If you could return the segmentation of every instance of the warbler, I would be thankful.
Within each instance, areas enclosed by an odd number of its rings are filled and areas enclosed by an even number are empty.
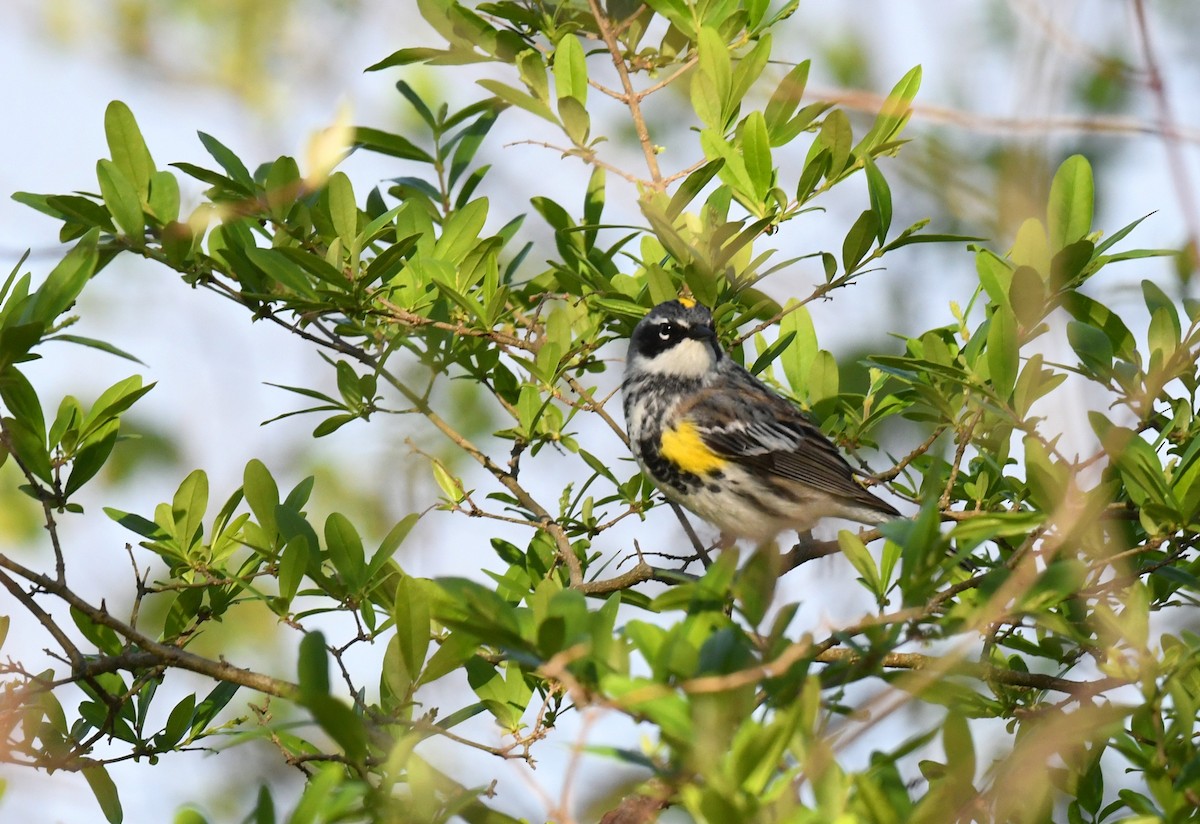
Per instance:
[[[710,310],[687,297],[658,304],[637,324],[630,340],[623,385],[625,419],[632,451],[641,469],[668,498],[719,528],[726,539],[751,538],[762,543],[789,529],[804,533],[823,517],[837,517],[874,525],[899,515],[896,509],[858,484],[854,471],[831,442],[793,405],[732,360],[720,347]]]

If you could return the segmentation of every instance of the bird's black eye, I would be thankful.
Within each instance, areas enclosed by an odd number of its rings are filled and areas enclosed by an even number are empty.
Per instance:
[[[658,325],[658,332],[659,338],[664,341],[669,341],[675,335],[675,325],[669,322],[665,322]]]

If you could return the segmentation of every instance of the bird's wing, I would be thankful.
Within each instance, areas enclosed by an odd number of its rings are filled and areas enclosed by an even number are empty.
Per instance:
[[[829,493],[883,512],[895,512],[891,506],[868,492],[854,480],[853,470],[833,444],[823,434],[818,427],[807,419],[789,402],[761,386],[748,385],[740,396],[713,390],[701,392],[689,406],[686,416],[695,426],[705,444],[720,456]]]

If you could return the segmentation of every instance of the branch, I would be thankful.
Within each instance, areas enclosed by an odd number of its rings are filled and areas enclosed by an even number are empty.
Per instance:
[[[575,588],[587,595],[607,595],[647,581],[656,581],[668,584],[676,584],[693,581],[694,577],[680,571],[672,571],[651,566],[644,561],[641,561],[627,572],[609,579],[579,583]]]
[[[150,655],[152,659],[143,659],[133,654],[125,661],[143,664],[152,660],[152,666],[169,666],[198,673],[219,681],[234,683],[262,693],[293,700],[298,696],[299,688],[293,683],[232,665],[222,660],[216,661],[195,654],[178,647],[158,642],[113,616],[105,610],[93,606],[60,582],[25,567],[0,553],[0,567],[29,581],[48,593],[57,597],[81,612],[96,624],[107,627],[138,648],[137,652]],[[83,660],[78,664],[72,660],[72,666],[80,677],[91,674]],[[14,584],[6,575],[2,579]]]
[[[1076,681],[1046,674],[1027,672],[1003,668],[981,663],[964,661],[956,664],[945,674],[950,675],[961,675],[987,682],[1022,688],[1061,692],[1076,697],[1085,697],[1099,694],[1107,690],[1127,684],[1128,680],[1117,677],[1106,677],[1091,681]],[[919,670],[943,666],[943,659],[916,653],[893,653],[884,655],[876,661],[878,666],[895,669]],[[871,659],[849,649],[838,648],[825,650],[816,655],[813,660],[826,664],[843,663],[854,665]]]
[[[1187,242],[1195,258],[1200,237],[1200,216],[1194,194],[1187,159],[1182,150],[1175,119],[1166,90],[1166,86],[1150,36],[1144,0],[1132,0],[1137,33],[1144,56],[1147,84],[1154,99],[1158,117],[1157,131],[1164,141],[1173,184],[1189,236]]]
[[[640,104],[640,97],[633,87],[631,78],[614,31],[598,0],[588,0],[588,6],[597,24],[599,32],[608,50],[624,90],[622,101],[627,106],[650,173],[654,188],[662,189],[662,176],[659,168],[656,149],[650,136]]]
[[[1200,129],[1183,127],[1174,123],[1153,124],[1132,118],[1063,116],[1031,119],[992,117],[949,107],[913,103],[910,107],[914,117],[930,123],[949,125],[975,132],[1033,134],[1061,131],[1094,134],[1139,135],[1157,136],[1200,145]],[[876,114],[886,100],[885,96],[864,90],[848,89],[814,89],[810,87],[806,95],[851,110]]]

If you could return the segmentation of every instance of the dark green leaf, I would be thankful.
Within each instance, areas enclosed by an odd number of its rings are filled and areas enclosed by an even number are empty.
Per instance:
[[[120,824],[123,820],[123,812],[116,785],[112,780],[107,770],[104,766],[98,764],[82,769],[82,773],[98,802],[105,819],[112,824]]]
[[[299,646],[298,665],[298,679],[301,695],[301,700],[307,707],[310,701],[323,697],[328,697],[330,689],[328,653],[323,632],[313,631],[304,635]]]

